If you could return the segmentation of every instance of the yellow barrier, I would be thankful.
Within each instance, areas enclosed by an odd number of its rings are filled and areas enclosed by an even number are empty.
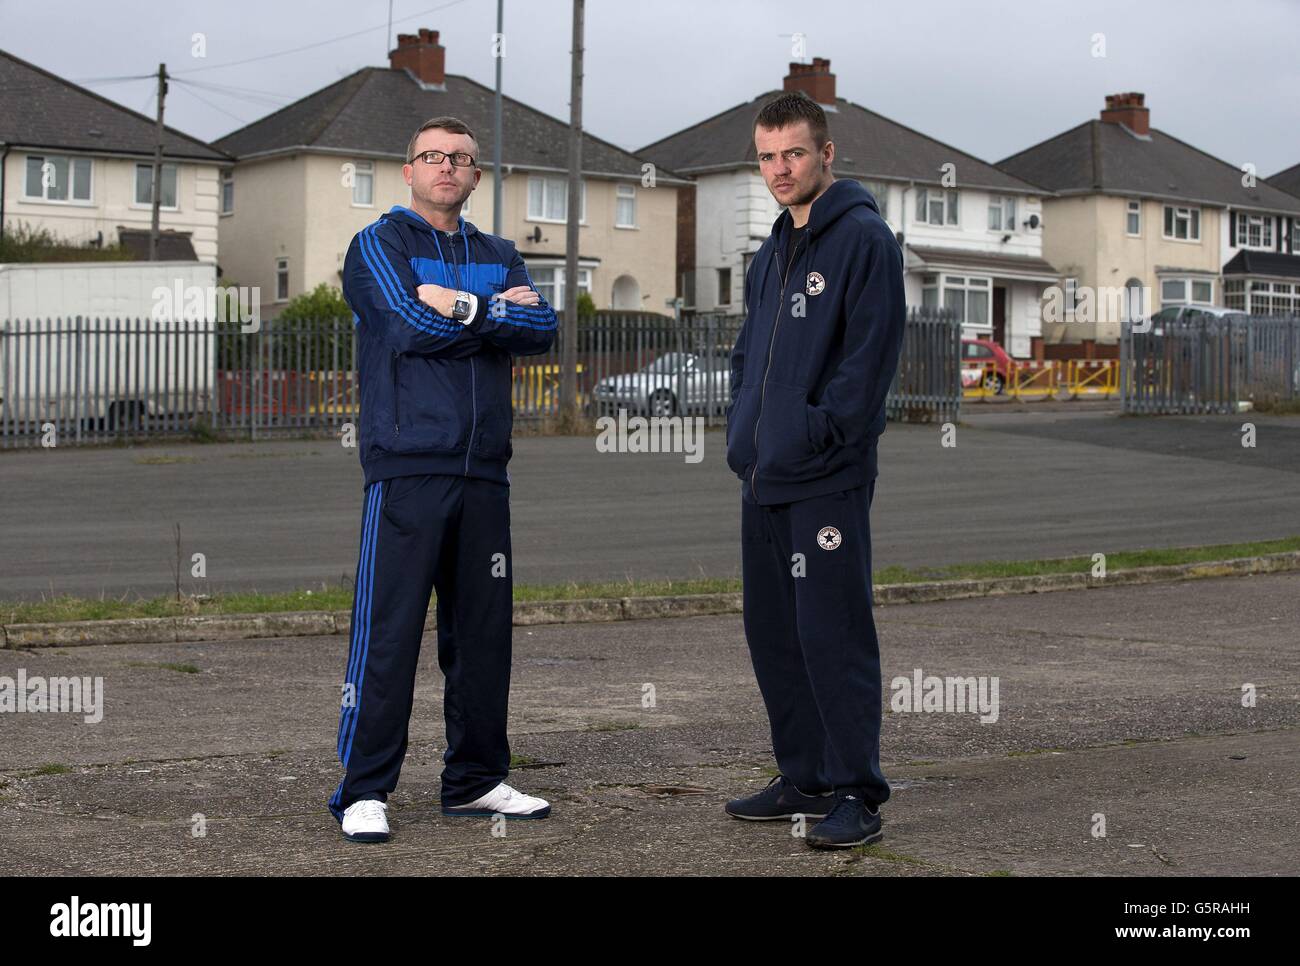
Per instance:
[[[1081,395],[1096,396],[1110,396],[1118,393],[1119,361],[1113,360],[1071,360],[1067,363],[1065,388],[1072,399]]]
[[[536,365],[515,366],[512,371],[512,406],[517,410],[522,408],[529,411],[548,410],[558,407],[560,388],[561,364],[542,364]],[[577,394],[579,407],[586,405],[586,394],[579,390]],[[583,364],[577,364],[576,371],[580,376],[584,369]]]
[[[1055,360],[1040,362],[1018,362],[1012,371],[1011,390],[1011,398],[1020,399],[1031,398],[1046,399],[1055,398],[1059,388],[1059,366]]]

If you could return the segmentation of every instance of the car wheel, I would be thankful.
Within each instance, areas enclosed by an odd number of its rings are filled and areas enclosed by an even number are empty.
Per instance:
[[[651,397],[649,403],[650,416],[671,416],[675,414],[676,408],[676,402],[672,392],[662,389],[655,392]]]
[[[986,376],[984,382],[984,388],[991,391],[997,395],[1002,395],[1006,383],[1003,377],[1000,373],[994,372]]]

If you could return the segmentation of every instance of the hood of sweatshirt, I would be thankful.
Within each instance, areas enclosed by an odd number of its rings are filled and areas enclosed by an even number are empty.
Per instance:
[[[812,204],[806,226],[807,249],[810,260],[819,240],[844,214],[862,205],[879,215],[879,208],[873,195],[855,179],[836,179]],[[783,209],[774,222],[772,229],[772,238],[777,254],[785,253],[793,220],[788,209]],[[776,259],[768,259],[760,286],[766,285],[767,275]]]

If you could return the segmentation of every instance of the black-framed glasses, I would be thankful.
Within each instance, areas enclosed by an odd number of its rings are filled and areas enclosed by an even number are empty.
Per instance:
[[[463,167],[472,166],[476,161],[469,153],[459,152],[449,154],[435,150],[429,150],[420,153],[409,159],[407,163],[414,163],[417,159],[422,160],[425,164],[434,165],[441,164],[444,159],[449,158],[454,166]]]

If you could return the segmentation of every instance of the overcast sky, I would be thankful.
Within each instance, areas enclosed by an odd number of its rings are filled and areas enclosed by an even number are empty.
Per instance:
[[[589,132],[632,150],[780,85],[791,58],[791,34],[806,36],[806,58],[829,57],[840,95],[986,160],[996,161],[1097,115],[1108,92],[1145,91],[1153,126],[1237,165],[1251,161],[1265,177],[1300,161],[1300,0],[890,0],[587,0],[584,121]],[[387,30],[389,0],[99,2],[0,0],[0,47],[72,80],[148,74],[162,61],[182,80],[246,89],[244,94],[173,84],[166,108],[169,125],[211,141],[366,65],[383,66],[394,42]],[[571,0],[505,0],[504,92],[562,119],[568,116]],[[427,27],[441,31],[449,70],[492,86],[496,0],[392,0],[393,34]],[[153,86],[147,79],[85,85],[135,110],[153,114]],[[206,35],[206,57],[191,56],[194,33]],[[1095,56],[1098,33],[1104,37],[1104,56]]]

